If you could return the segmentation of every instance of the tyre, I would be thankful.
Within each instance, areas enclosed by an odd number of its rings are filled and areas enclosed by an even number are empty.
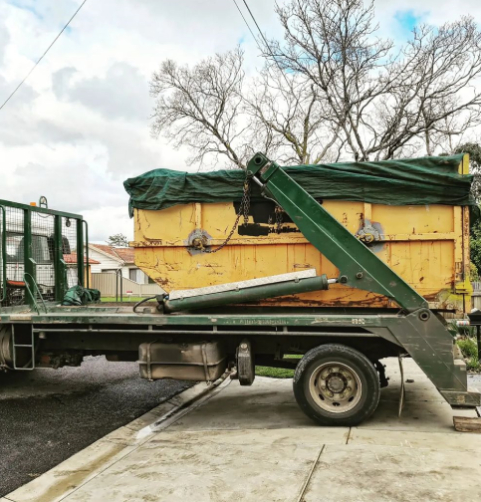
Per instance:
[[[358,351],[346,346],[335,344],[327,344],[315,348],[307,352],[297,366],[293,381],[294,393],[297,403],[306,415],[321,425],[328,426],[355,426],[371,416],[377,408],[380,397],[380,384],[378,374],[373,364],[368,358]]]

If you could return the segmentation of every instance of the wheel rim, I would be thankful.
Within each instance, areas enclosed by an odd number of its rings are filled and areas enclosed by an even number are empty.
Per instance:
[[[313,371],[309,383],[309,390],[312,397],[319,407],[331,413],[344,413],[349,411],[356,407],[360,400],[362,395],[362,383],[359,376],[355,370],[347,364],[334,362],[328,362],[322,364]]]

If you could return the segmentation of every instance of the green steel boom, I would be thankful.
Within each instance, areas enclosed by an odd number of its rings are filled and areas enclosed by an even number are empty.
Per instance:
[[[390,329],[396,340],[419,365],[450,404],[476,404],[480,402],[480,395],[467,391],[465,365],[454,360],[453,347],[453,338],[441,320],[429,310],[427,301],[333,217],[277,164],[258,152],[248,163],[247,170],[253,181],[261,186],[263,194],[281,206],[303,234],[319,251],[340,270],[338,283],[380,294],[393,299],[404,311],[404,315],[392,317]]]
[[[331,262],[340,270],[338,282],[345,285],[383,295],[394,300],[407,312],[412,312],[429,307],[426,300],[341,224],[296,182],[277,164],[271,161],[261,153],[257,153],[248,163],[247,168],[254,181],[261,185],[265,195],[277,202],[289,216],[306,238]]]

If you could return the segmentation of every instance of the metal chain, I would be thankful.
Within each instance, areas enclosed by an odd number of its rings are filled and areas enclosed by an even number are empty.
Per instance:
[[[276,232],[278,235],[281,231],[283,222],[283,217],[282,213],[283,211],[281,207],[277,205],[275,208],[276,224]]]
[[[201,249],[202,252],[207,253],[215,253],[219,251],[225,247],[231,239],[239,223],[241,216],[244,220],[244,225],[247,225],[248,223],[250,205],[250,201],[251,183],[250,177],[246,172],[246,177],[244,181],[243,192],[243,196],[237,214],[236,219],[232,228],[229,234],[225,240],[221,245],[214,249],[209,250],[204,248]]]

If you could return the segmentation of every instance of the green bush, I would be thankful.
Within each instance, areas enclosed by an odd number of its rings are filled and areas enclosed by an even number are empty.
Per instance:
[[[471,326],[458,326],[456,321],[455,320],[447,323],[447,328],[453,337],[455,337],[458,335],[464,337],[473,337],[475,334],[475,327]]]
[[[468,370],[479,371],[481,366],[478,357],[478,350],[477,345],[476,338],[471,337],[468,337],[457,340],[457,344],[460,349],[463,356],[466,361],[467,367]]]

